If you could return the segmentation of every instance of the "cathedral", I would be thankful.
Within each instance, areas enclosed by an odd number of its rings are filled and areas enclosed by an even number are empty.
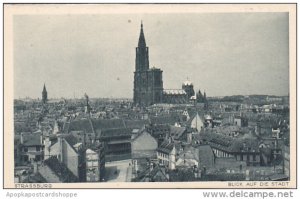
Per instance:
[[[161,103],[163,99],[163,89],[162,70],[155,68],[149,68],[149,48],[147,47],[143,30],[143,24],[141,24],[140,37],[139,35],[138,47],[136,47],[136,58],[135,62],[134,83],[134,104],[141,106],[146,106],[157,103]]]
[[[162,70],[154,67],[150,68],[149,65],[149,49],[146,44],[143,27],[143,24],[141,24],[140,34],[138,42],[138,47],[136,47],[136,58],[135,62],[134,83],[134,95],[133,100],[135,105],[140,106],[148,106],[153,104],[164,103],[186,103],[189,101],[190,97],[194,95],[194,91],[192,82],[186,82],[182,84],[182,89],[163,89],[163,85]]]

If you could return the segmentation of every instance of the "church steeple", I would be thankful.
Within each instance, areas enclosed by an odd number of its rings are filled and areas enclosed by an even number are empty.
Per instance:
[[[143,28],[143,24],[141,21],[140,37],[139,35],[138,47],[136,49],[136,71],[147,71],[149,68],[149,57],[148,46],[147,48],[146,43]]]
[[[46,103],[48,99],[47,98],[47,92],[46,87],[44,82],[44,85],[42,93],[42,102],[45,104]]]
[[[143,24],[141,21],[141,26],[139,39],[138,46],[140,48],[145,48],[146,47],[146,43],[144,34],[143,29]]]
[[[47,92],[46,89],[45,84],[44,82],[43,91],[43,92]]]

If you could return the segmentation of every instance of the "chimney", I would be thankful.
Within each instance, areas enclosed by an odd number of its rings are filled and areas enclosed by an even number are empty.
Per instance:
[[[134,164],[135,172],[136,174],[138,170],[138,167],[137,160],[134,160]]]
[[[51,143],[49,136],[46,135],[44,140],[44,144],[46,148],[47,146],[52,144]]]
[[[24,141],[23,138],[23,133],[21,133],[20,136],[20,141],[22,145]]]
[[[154,166],[152,162],[150,164],[150,173],[152,171]]]
[[[43,137],[41,133],[40,136],[40,144],[43,145]]]
[[[44,159],[48,159],[50,156],[50,150],[51,142],[49,136],[45,136],[44,143],[43,141],[44,149]]]
[[[169,144],[171,143],[171,138],[170,135],[167,139]]]
[[[274,148],[277,149],[278,144],[278,140],[276,139],[274,143]]]
[[[249,181],[250,179],[250,171],[248,170],[246,170],[245,176],[246,174],[246,179],[244,180]]]

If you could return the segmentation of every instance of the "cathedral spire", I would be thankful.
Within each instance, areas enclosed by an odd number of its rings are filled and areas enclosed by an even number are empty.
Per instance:
[[[142,46],[142,48],[145,47],[146,47],[146,43],[143,30],[143,23],[141,20],[141,27],[139,39],[138,46],[139,47],[141,48]]]
[[[46,89],[45,84],[44,82],[43,91],[43,92],[47,92]]]
[[[48,99],[47,96],[47,92],[46,87],[44,82],[44,84],[42,94],[42,102],[45,104],[46,103]]]

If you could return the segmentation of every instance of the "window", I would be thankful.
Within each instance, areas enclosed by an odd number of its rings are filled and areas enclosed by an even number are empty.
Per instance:
[[[41,160],[41,156],[37,155],[35,159],[36,161],[40,161]]]
[[[24,161],[27,162],[28,160],[28,156],[26,154],[24,157]]]

